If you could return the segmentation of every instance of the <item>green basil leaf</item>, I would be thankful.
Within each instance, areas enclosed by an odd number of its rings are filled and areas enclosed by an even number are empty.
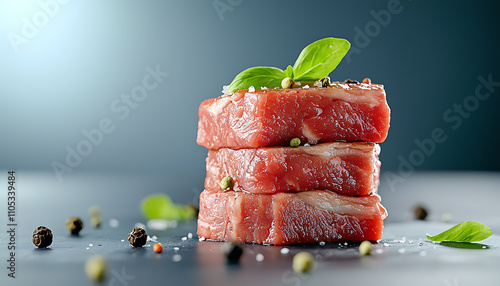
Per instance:
[[[429,240],[436,241],[464,242],[470,242],[483,240],[492,235],[492,230],[484,224],[478,222],[470,221],[465,221],[437,235],[433,236],[426,235]]]
[[[288,65],[288,66],[284,72],[284,77],[288,77],[293,78],[293,70],[292,66]]]
[[[285,75],[284,71],[278,68],[272,67],[257,67],[249,68],[241,72],[236,76],[228,87],[228,91],[231,93],[244,89],[248,89],[250,86],[254,86],[256,89],[260,89],[260,87],[265,87],[272,88],[281,86],[281,82]]]
[[[314,81],[327,76],[335,69],[342,59],[347,53],[350,47],[350,44],[347,40],[338,38],[325,38],[312,43],[302,50],[297,59],[293,67],[294,77],[294,81]]]

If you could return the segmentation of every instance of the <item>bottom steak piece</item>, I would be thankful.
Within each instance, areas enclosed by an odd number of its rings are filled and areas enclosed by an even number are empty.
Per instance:
[[[380,197],[376,195],[364,197],[353,197],[341,195],[331,191],[318,190],[295,193],[255,194],[231,191],[221,191],[217,189],[205,189],[200,196],[200,207],[197,232],[199,236],[209,240],[279,245],[325,242],[377,240],[381,238],[383,227],[383,219],[388,215],[385,209],[380,203]]]

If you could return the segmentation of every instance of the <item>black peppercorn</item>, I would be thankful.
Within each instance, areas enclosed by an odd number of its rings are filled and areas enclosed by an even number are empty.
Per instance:
[[[427,210],[422,206],[420,205],[416,205],[414,209],[414,215],[416,219],[421,220],[425,220],[428,214]]]
[[[32,240],[35,245],[39,248],[45,248],[51,245],[53,240],[53,236],[51,230],[46,227],[42,226],[38,226],[33,233],[33,237]]]
[[[83,226],[83,222],[77,217],[70,217],[66,222],[66,227],[69,232],[74,235],[78,235],[81,230],[82,230]]]
[[[359,82],[355,80],[347,79],[343,82],[348,83],[360,84],[359,83]]]
[[[129,232],[128,236],[128,240],[131,245],[135,247],[141,247],[146,244],[147,239],[147,235],[145,230],[143,228],[135,227]]]
[[[223,245],[223,251],[225,255],[227,258],[228,262],[233,263],[237,263],[243,253],[243,248],[241,244],[236,242],[228,242]]]

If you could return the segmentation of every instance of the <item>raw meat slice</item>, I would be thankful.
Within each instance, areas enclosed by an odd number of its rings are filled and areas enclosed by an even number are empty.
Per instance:
[[[383,227],[383,220],[387,215],[386,211],[380,203],[380,197],[376,195],[364,197],[352,197],[340,195],[334,192],[318,190],[297,193],[253,194],[243,192],[211,190],[205,189],[200,196],[200,210],[198,218],[198,235],[207,239],[219,241],[235,241],[247,243],[270,244],[277,245],[343,241],[361,241],[366,240],[375,241],[381,238]]]
[[[315,144],[319,142],[346,141],[359,141],[379,143],[385,140],[388,132],[390,117],[390,110],[387,104],[383,85],[364,83],[335,83],[328,87],[322,88],[271,89],[252,92],[242,90],[232,94],[206,100],[201,103],[199,110],[199,117],[197,143],[209,149],[218,149],[222,147],[237,148],[253,148],[267,146],[280,146],[287,145],[292,138],[299,138],[304,142]]]
[[[334,142],[294,148],[290,147],[265,147],[253,149],[242,149],[236,150],[228,148],[222,148],[218,150],[209,150],[206,162],[207,175],[205,181],[205,189],[218,189],[221,180],[227,176],[231,176],[235,182],[233,190],[238,191],[244,191],[257,194],[284,192],[295,192],[322,189],[334,191],[340,194],[354,196],[366,196],[377,192],[379,181],[380,162],[378,158],[380,151],[379,145],[374,143],[356,143]]]

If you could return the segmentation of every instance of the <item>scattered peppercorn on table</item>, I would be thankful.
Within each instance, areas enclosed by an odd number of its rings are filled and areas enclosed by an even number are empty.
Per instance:
[[[243,252],[237,264],[229,263],[221,243],[197,240],[195,221],[179,222],[177,227],[162,231],[150,230],[140,212],[139,205],[146,192],[155,193],[161,191],[168,193],[175,202],[186,203],[196,197],[198,191],[192,189],[203,183],[201,176],[193,179],[192,175],[170,177],[166,174],[101,174],[78,172],[67,177],[63,183],[59,183],[52,173],[35,173],[19,170],[17,199],[20,207],[16,215],[15,262],[15,279],[7,277],[10,253],[7,247],[10,241],[6,218],[0,215],[3,228],[0,234],[0,258],[4,261],[0,274],[0,285],[40,285],[46,282],[51,285],[93,285],[87,276],[86,263],[92,257],[97,264],[87,270],[96,277],[100,276],[100,256],[105,260],[105,275],[101,285],[330,285],[333,281],[340,285],[365,285],[374,282],[385,285],[452,285],[456,279],[455,285],[500,285],[500,279],[497,270],[500,266],[500,213],[492,211],[500,199],[498,191],[500,177],[494,173],[415,173],[393,191],[384,179],[379,190],[391,215],[386,219],[383,238],[373,248],[369,256],[361,256],[358,243],[334,243],[285,246],[267,246],[248,244],[242,246]],[[481,221],[493,229],[493,236],[481,242],[488,249],[458,249],[435,244],[426,239],[425,234],[436,234],[457,223],[471,218]],[[147,234],[163,245],[162,254],[154,251],[155,241],[148,241],[143,247],[133,248],[128,241],[128,234],[138,222],[146,225]],[[52,230],[53,240],[47,249],[39,249],[32,242],[33,230],[42,224]],[[306,275],[297,274],[293,267],[293,257],[300,252],[310,252],[314,258],[314,265]],[[84,225],[78,235],[73,235],[65,228],[68,217],[79,217]],[[413,206],[423,204],[428,212],[427,221],[413,220]],[[101,225],[98,229],[91,226],[90,206],[99,206]],[[440,223],[443,213],[452,215],[451,223]],[[0,209],[6,210],[6,196],[0,196]],[[474,192],[469,191],[474,185]],[[194,235],[187,239],[189,233]],[[452,196],[453,204],[449,203]]]

